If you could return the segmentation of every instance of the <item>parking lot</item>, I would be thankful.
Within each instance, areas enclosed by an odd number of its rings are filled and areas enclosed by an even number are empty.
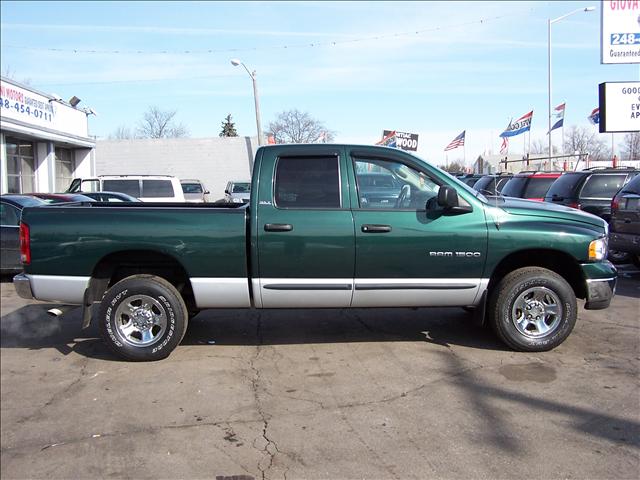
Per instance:
[[[468,315],[460,309],[206,311],[194,318],[183,342],[167,360],[153,363],[127,363],[114,358],[98,338],[96,327],[81,331],[78,308],[55,319],[45,313],[53,305],[19,299],[6,278],[1,285],[1,478],[323,478],[638,478],[640,463],[640,272],[629,266],[622,270],[617,294],[609,310],[580,312],[576,330],[562,346],[548,353],[532,354],[509,352],[489,331],[472,326]]]

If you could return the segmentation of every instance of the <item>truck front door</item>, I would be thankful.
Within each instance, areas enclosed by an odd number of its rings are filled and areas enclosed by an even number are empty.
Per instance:
[[[352,199],[356,240],[356,262],[353,307],[408,306],[439,306],[470,305],[475,303],[488,283],[482,276],[487,247],[487,230],[483,208],[478,205],[469,212],[454,214],[437,208],[437,193],[444,181],[406,153],[363,150],[351,150],[350,174],[354,176],[358,195]],[[384,202],[376,201],[380,196],[369,187],[364,189],[359,179],[373,175],[393,175],[400,184],[392,198],[388,194]],[[461,195],[459,201],[471,206]],[[427,203],[435,208],[426,209]]]
[[[353,218],[351,212],[345,160],[339,148],[327,147],[323,150],[316,148],[312,150],[293,146],[276,149],[264,149],[259,167],[259,185],[251,204],[258,211],[252,226],[254,261],[258,265],[252,265],[254,302],[264,308],[313,307],[348,307],[352,301],[355,247]]]

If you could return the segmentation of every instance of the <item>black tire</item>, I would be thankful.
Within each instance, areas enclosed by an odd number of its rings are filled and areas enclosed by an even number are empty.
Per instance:
[[[177,346],[185,334],[188,322],[188,312],[184,301],[175,287],[163,278],[151,275],[136,275],[125,278],[114,285],[105,293],[98,311],[99,328],[102,337],[111,350],[119,356],[132,361],[152,361],[166,358]]]
[[[636,254],[633,254],[631,258],[632,263],[636,266],[636,268],[640,269],[640,255]]]
[[[612,263],[619,265],[632,263],[633,257],[630,253],[621,251],[614,250],[610,250],[607,257]]]
[[[575,325],[577,317],[577,304],[575,294],[570,285],[558,274],[545,268],[535,267],[526,267],[514,271],[505,276],[496,286],[491,293],[488,311],[488,319],[499,338],[510,347],[518,351],[535,352],[551,350],[559,345],[568,337]]]

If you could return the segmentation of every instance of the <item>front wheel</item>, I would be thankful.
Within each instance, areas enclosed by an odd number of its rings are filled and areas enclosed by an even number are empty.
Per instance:
[[[99,326],[102,337],[113,352],[127,360],[142,361],[151,361],[166,358],[182,339],[186,331],[188,319],[188,311],[181,296],[174,286],[162,278],[151,275],[134,275],[121,280],[110,288],[103,297],[99,310]]]
[[[514,271],[505,276],[492,292],[489,308],[489,318],[492,326],[499,338],[510,347],[518,351],[527,351],[531,352],[551,350],[561,344],[571,332],[577,319],[577,302],[572,288],[560,275],[550,270],[538,267],[526,267]]]

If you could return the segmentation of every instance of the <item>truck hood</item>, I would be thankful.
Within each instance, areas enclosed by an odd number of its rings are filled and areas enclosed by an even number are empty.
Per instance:
[[[599,229],[606,230],[606,222],[599,217],[583,211],[568,207],[547,202],[543,202],[527,200],[511,197],[488,198],[489,204],[513,215],[532,216],[558,219],[573,222],[579,222]]]

